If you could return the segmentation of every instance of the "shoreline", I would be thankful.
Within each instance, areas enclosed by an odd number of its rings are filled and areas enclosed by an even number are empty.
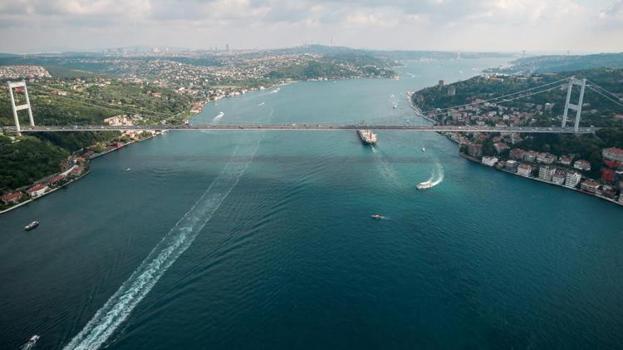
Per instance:
[[[585,191],[579,188],[573,188],[562,185],[558,185],[554,183],[541,179],[534,177],[527,177],[519,175],[503,169],[499,169],[495,167],[490,167],[484,164],[478,159],[462,153],[459,151],[459,156],[465,159],[483,166],[488,168],[492,168],[497,171],[524,178],[539,182],[560,188],[570,190],[587,195],[593,197],[604,200],[617,205],[623,207],[623,203],[619,201],[613,199],[598,195],[595,193]],[[422,117],[424,119],[435,124],[437,122],[422,114],[418,107],[414,105],[411,98],[412,94],[406,93],[410,108],[411,107],[416,113],[416,116]],[[449,134],[445,134],[440,132],[436,132],[445,137],[452,142],[458,145],[459,143],[455,140],[451,138]]]
[[[54,188],[49,191],[44,193],[41,195],[34,198],[31,198],[25,201],[19,203],[15,205],[1,211],[0,210],[0,214],[3,214],[9,212],[22,206],[24,206],[39,199],[51,194],[57,191],[66,187],[72,183],[81,179],[86,176],[90,173],[90,170],[88,170],[76,178],[75,178],[58,187]]]
[[[58,187],[56,187],[47,192],[46,192],[41,195],[16,204],[3,210],[0,210],[0,215],[4,214],[21,207],[31,203],[57,191],[64,188],[90,174],[90,170],[87,170],[79,176]],[[135,140],[127,143],[120,147],[105,151],[100,153],[94,154],[88,158],[89,162],[93,160],[104,156],[113,152],[118,151],[128,146],[133,144],[138,143],[149,140],[159,135],[152,135],[140,140]],[[60,174],[56,173],[47,176],[43,179],[49,178],[53,176]],[[33,186],[35,184],[41,181],[41,180],[36,181],[36,182],[25,187]]]
[[[617,205],[623,207],[623,203],[613,199],[598,195],[595,193],[585,191],[579,188],[573,188],[562,185],[558,185],[549,181],[548,181],[534,177],[528,177],[517,174],[503,169],[499,169],[495,167],[491,167],[482,163],[480,160],[471,156],[459,152],[459,155],[463,158],[471,162],[473,162],[487,168],[491,168],[494,170],[512,175],[542,183],[566,190],[569,190],[587,195],[596,198],[604,200]]]

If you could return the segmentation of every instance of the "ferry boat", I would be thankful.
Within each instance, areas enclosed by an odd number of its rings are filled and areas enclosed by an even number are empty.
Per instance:
[[[358,129],[357,132],[363,144],[370,145],[375,145],[377,142],[377,135],[372,132],[371,130],[367,129]]]
[[[24,227],[24,230],[27,231],[33,230],[35,228],[39,226],[39,222],[38,221],[34,221]]]
[[[432,182],[433,181],[425,181],[416,185],[416,188],[419,190],[424,190],[432,188],[434,186]]]

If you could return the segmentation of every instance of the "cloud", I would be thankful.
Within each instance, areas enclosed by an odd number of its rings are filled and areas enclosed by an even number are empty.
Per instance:
[[[0,2],[0,31],[30,36],[35,43],[45,37],[60,46],[68,37],[77,37],[72,42],[79,46],[159,45],[164,46],[192,43],[194,47],[201,47],[208,39],[216,43],[237,42],[239,47],[244,45],[283,46],[309,41],[325,41],[334,35],[343,45],[364,45],[370,47],[386,47],[389,43],[408,49],[415,38],[422,48],[491,49],[527,48],[560,49],[580,46],[586,49],[595,49],[598,41],[599,48],[613,50],[619,45],[616,39],[623,27],[623,0],[346,0],[68,0],[13,0]],[[14,39],[0,44],[0,50],[11,50],[13,46],[27,47]],[[94,40],[77,41],[79,36],[95,35]],[[599,36],[599,40],[591,42],[588,33]]]

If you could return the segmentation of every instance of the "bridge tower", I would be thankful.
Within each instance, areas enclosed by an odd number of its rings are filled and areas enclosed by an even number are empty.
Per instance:
[[[18,115],[18,111],[26,109],[28,110],[29,119],[30,125],[34,127],[35,125],[30,102],[25,80],[19,82],[7,82],[8,86],[10,95],[12,109],[16,128],[17,134],[19,136],[21,136],[21,130]],[[20,105],[16,105],[15,102],[14,90],[24,93],[25,97],[25,104]]]
[[[584,95],[586,84],[586,79],[579,80],[572,76],[569,81],[568,88],[561,127],[565,128],[567,123],[568,116],[568,112],[570,109],[576,111],[576,115],[574,123],[574,130],[577,134],[579,128],[579,124],[581,119],[581,115]],[[574,104],[570,103],[571,96],[573,89],[576,85],[580,87],[580,94],[578,103]]]

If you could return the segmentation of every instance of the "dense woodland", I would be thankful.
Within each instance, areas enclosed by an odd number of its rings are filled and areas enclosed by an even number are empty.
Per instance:
[[[10,138],[0,135],[0,173],[0,192],[6,190],[20,187],[31,183],[43,177],[60,170],[61,162],[70,154],[64,149],[48,142],[35,137],[22,137],[19,142],[13,143]]]

